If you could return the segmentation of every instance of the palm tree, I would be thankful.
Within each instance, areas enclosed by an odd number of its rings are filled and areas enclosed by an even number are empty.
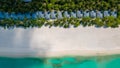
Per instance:
[[[118,23],[116,22],[114,17],[112,16],[107,17],[108,21],[106,23],[106,24],[108,27],[112,27],[113,28],[118,27]]]
[[[118,25],[119,27],[120,23],[120,17],[116,18],[115,17],[116,22]]]
[[[98,27],[96,28],[101,27],[104,25],[103,21],[99,18],[95,18],[95,20],[93,20],[95,27]]]
[[[50,0],[50,3],[55,4],[56,1],[57,3],[57,0]]]
[[[64,28],[69,28],[70,26],[69,22],[67,20],[63,23],[65,23],[63,27]]]
[[[35,19],[36,23],[36,26],[40,27],[39,28],[43,26],[43,24],[44,26],[46,21],[45,18],[41,18],[36,20]],[[32,23],[34,23],[34,20],[33,21]]]
[[[110,17],[104,17],[103,20],[105,29],[107,27],[111,27],[116,25],[115,22],[116,24],[115,19],[113,16],[108,16]]]
[[[91,18],[89,17],[83,17],[82,20],[82,24],[84,27],[89,25],[88,24],[92,23],[91,22]]]
[[[75,28],[79,26],[80,24],[80,20],[78,18],[74,18],[74,22],[73,27]]]
[[[64,17],[63,19],[58,19],[58,21],[56,21],[60,24],[57,26],[62,27],[64,26],[64,19],[63,21]]]

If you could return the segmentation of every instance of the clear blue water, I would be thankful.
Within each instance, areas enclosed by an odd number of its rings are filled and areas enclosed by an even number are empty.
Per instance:
[[[114,55],[116,56],[111,55],[113,56],[103,56],[99,57],[101,56],[97,57],[69,57],[53,58],[43,58],[45,59],[41,58],[42,59],[38,58],[12,58],[0,57],[0,68],[120,68],[120,55]]]

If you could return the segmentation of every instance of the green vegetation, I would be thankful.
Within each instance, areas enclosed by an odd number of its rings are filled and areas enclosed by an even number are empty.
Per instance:
[[[55,27],[59,27],[68,28],[73,27],[75,28],[81,25],[81,26],[85,27],[89,26],[102,27],[109,27],[114,28],[119,27],[120,21],[120,4],[119,0],[32,0],[32,2],[25,2],[22,0],[0,0],[0,27],[7,28],[21,27],[26,28],[38,27],[39,28],[43,26],[47,26],[50,27],[54,26]],[[92,16],[88,15],[86,11],[93,11],[93,15]],[[104,14],[104,11],[108,11],[109,14]],[[99,11],[100,11],[98,15],[96,14],[98,10]],[[79,13],[79,11],[82,11],[82,13]],[[37,17],[38,15],[42,17]],[[49,21],[51,19],[54,21]],[[113,15],[111,12],[114,12]],[[83,14],[83,16],[79,15],[82,14]],[[37,14],[35,13],[40,12]],[[114,11],[118,12],[116,13]],[[78,10],[78,14],[77,12]],[[46,11],[46,15],[45,13]]]
[[[119,1],[120,0],[32,0],[32,2],[29,2],[27,3],[22,0],[0,0],[0,11],[11,12],[33,12],[37,11],[50,10],[52,9],[57,10],[68,10],[66,11],[75,10],[87,10],[85,9],[90,10],[106,10],[111,9],[111,10],[119,8],[120,10]]]
[[[8,19],[0,20],[0,27],[4,27],[5,29],[8,28],[20,27],[27,28],[38,27],[39,28],[43,26],[50,27],[54,26],[55,27],[60,27],[67,28],[74,27],[75,28],[81,25],[81,26],[85,27],[90,26],[101,27],[105,27],[103,26],[108,27],[115,28],[119,26],[120,24],[120,17],[116,18],[115,18],[111,16],[107,17],[106,17],[102,19],[98,18],[92,18],[88,17],[82,18],[65,18],[51,21],[47,20],[43,19],[45,18],[35,19],[29,19],[31,20],[27,19],[22,20],[24,21],[18,20]]]

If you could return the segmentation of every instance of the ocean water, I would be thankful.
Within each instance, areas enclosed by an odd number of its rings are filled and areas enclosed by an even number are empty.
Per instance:
[[[68,57],[70,56],[66,57],[62,57],[46,58],[14,58],[0,57],[0,68],[120,68],[120,55],[111,55],[107,56],[101,56],[85,57],[79,57],[81,56],[73,57]]]

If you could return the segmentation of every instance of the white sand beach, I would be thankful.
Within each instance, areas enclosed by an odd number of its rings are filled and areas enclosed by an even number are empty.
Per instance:
[[[0,32],[0,56],[20,57],[40,57],[42,56],[47,57],[64,56],[85,56],[102,55],[107,55],[116,54],[120,54],[120,28],[104,28],[86,27],[84,28],[80,26],[81,27],[75,28],[68,28],[70,29],[58,28],[54,27],[50,28],[44,27],[40,28],[26,29],[20,28],[16,28],[12,30],[7,30],[1,29]]]

